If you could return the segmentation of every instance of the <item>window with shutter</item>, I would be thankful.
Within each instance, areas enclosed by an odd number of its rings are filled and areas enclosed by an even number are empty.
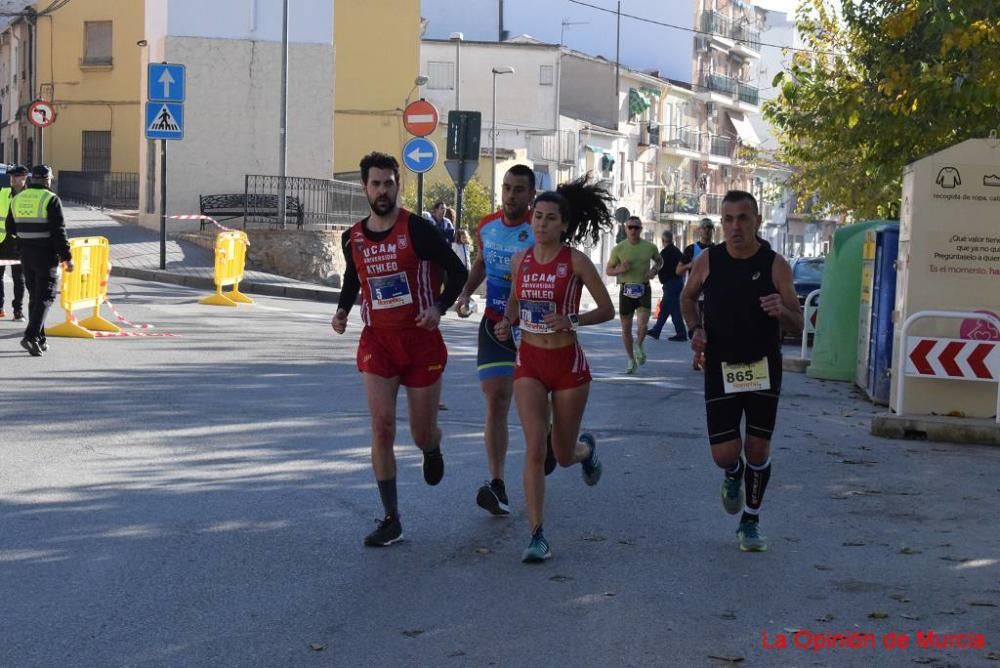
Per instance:
[[[107,21],[84,22],[85,31],[83,65],[112,65],[112,21]]]

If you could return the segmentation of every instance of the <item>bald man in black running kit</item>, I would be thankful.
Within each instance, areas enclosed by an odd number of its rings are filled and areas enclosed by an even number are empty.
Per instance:
[[[757,234],[762,221],[755,198],[745,191],[731,191],[723,198],[721,215],[725,242],[706,249],[695,261],[680,300],[695,354],[704,354],[706,416],[713,460],[725,472],[721,495],[724,509],[732,515],[744,510],[737,534],[741,551],[766,551],[767,539],[758,532],[759,513],[771,471],[770,445],[778,407],[782,371],[781,330],[794,334],[802,330],[803,320],[788,261],[760,242]],[[704,323],[698,320],[697,298],[704,291]],[[745,414],[745,438],[739,424]]]

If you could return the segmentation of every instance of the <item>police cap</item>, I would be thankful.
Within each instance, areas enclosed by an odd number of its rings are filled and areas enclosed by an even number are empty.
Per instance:
[[[42,179],[52,177],[53,173],[52,169],[48,166],[44,164],[38,164],[33,167],[31,171],[31,177],[35,179]]]
[[[26,176],[29,174],[29,170],[23,165],[18,164],[8,169],[7,174],[10,176]]]

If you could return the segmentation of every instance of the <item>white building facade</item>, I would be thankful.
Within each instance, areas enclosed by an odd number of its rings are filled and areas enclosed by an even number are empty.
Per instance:
[[[279,171],[282,3],[257,0],[147,0],[145,61],[178,63],[186,66],[186,92],[183,140],[167,142],[167,214],[198,212],[198,195],[243,193],[245,174],[277,175]],[[330,179],[333,168],[333,100],[334,82],[333,3],[328,0],[298,0],[290,6],[289,21],[287,175]],[[159,226],[159,142],[142,142],[140,153],[140,221],[146,226]],[[169,228],[176,231],[183,225],[171,223]],[[146,90],[144,66],[142,88]]]

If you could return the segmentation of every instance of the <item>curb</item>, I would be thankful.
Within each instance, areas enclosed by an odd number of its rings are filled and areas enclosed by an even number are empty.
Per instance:
[[[1000,446],[1000,425],[992,419],[980,419],[939,416],[901,416],[891,413],[883,413],[872,416],[871,431],[873,435],[889,438]]]
[[[341,291],[332,289],[319,287],[315,288],[297,285],[287,285],[257,282],[252,280],[240,281],[239,287],[242,292],[267,296],[292,298],[329,303],[337,303]],[[212,278],[198,276],[177,274],[168,271],[129,267],[116,266],[112,267],[112,275],[171,284],[211,291],[215,292],[215,284]]]
[[[783,357],[782,362],[783,370],[795,373],[805,373],[812,360],[810,359],[806,359],[787,357]]]

